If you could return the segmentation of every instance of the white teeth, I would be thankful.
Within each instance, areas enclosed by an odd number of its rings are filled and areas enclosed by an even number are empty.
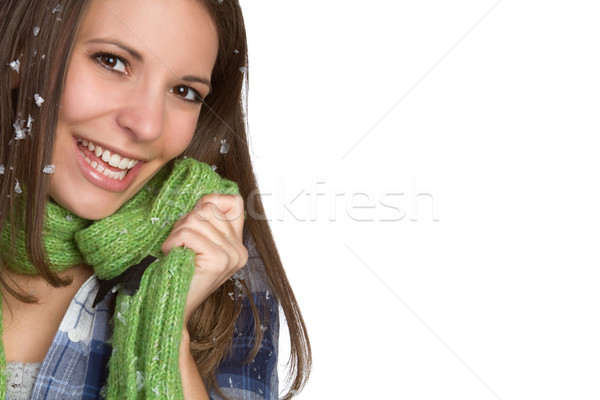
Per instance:
[[[121,157],[117,154],[112,154],[109,160],[108,161],[109,165],[110,165],[114,167],[118,167],[120,163],[121,159]]]
[[[118,172],[111,171],[107,169],[105,170],[104,170],[103,174],[108,177],[117,180],[121,180],[125,177],[126,173],[126,171]]]
[[[127,158],[115,153],[112,153],[108,150],[103,149],[100,145],[97,145],[92,142],[85,139],[78,138],[77,141],[88,148],[96,157],[100,158],[111,166],[124,171],[118,172],[108,170],[99,162],[90,160],[82,151],[80,151],[85,160],[96,170],[111,178],[121,180],[123,179],[129,169],[133,168],[138,162],[138,160]]]

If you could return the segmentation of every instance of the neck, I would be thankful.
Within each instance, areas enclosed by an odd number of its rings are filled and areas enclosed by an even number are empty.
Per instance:
[[[55,287],[51,285],[40,276],[38,275],[25,274],[6,269],[2,272],[2,276],[9,286],[22,293],[32,295],[40,303],[45,303],[47,299],[51,299],[57,296],[58,292],[65,292],[77,291],[81,286],[93,273],[92,267],[83,264],[74,266],[64,271],[57,273],[58,277],[62,280],[72,281],[71,283],[63,287]],[[13,296],[3,287],[1,289],[3,300],[12,306],[21,302]]]

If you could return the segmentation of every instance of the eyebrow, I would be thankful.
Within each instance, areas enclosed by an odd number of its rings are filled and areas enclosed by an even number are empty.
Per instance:
[[[138,61],[143,61],[143,56],[137,51],[126,45],[118,40],[114,39],[109,39],[98,38],[94,39],[90,39],[87,43],[94,43],[109,44],[114,45],[129,53],[132,57]],[[187,75],[180,78],[184,81],[189,82],[195,82],[205,84],[209,89],[208,95],[212,92],[212,87],[211,83],[209,79],[198,76],[191,75]],[[166,63],[161,60],[169,69],[171,69]]]
[[[137,51],[133,49],[119,41],[115,39],[109,39],[98,38],[94,39],[90,39],[87,43],[92,43],[111,44],[121,48],[123,50],[124,50],[129,53],[134,58],[139,61],[143,61],[143,56]]]

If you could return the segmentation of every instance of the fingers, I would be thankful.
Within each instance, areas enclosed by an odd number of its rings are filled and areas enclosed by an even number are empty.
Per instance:
[[[192,249],[199,255],[206,257],[212,253],[218,253],[219,249],[229,257],[228,261],[222,260],[229,268],[242,268],[247,261],[248,253],[242,242],[243,222],[243,199],[236,195],[211,194],[200,199],[195,208],[175,223],[170,234],[163,244],[162,250],[166,255],[173,247],[184,247]]]
[[[234,195],[212,194],[203,197],[197,202],[196,207],[175,223],[172,230],[162,246],[163,253],[168,254],[170,250],[176,247],[185,247],[191,249],[196,253],[195,262],[196,268],[189,289],[184,312],[184,317],[186,321],[194,310],[212,293],[216,290],[237,271],[246,265],[248,258],[248,252],[242,242],[242,237],[244,217],[244,206],[242,197]]]
[[[192,249],[206,263],[196,263],[200,266],[211,265],[215,264],[229,270],[233,269],[232,274],[237,270],[244,266],[248,257],[248,253],[242,242],[233,231],[230,225],[228,230],[232,232],[228,236],[222,232],[227,228],[219,229],[209,221],[200,219],[192,212],[181,219],[181,223],[173,229],[163,244],[162,249],[163,253],[167,254],[172,248],[181,247]]]
[[[201,208],[208,204],[213,204],[219,212],[216,214],[220,218],[224,217],[229,221],[230,221],[235,231],[241,239],[242,235],[244,218],[244,205],[243,198],[238,195],[233,195],[214,193],[202,197],[196,206]],[[214,207],[209,209],[214,210]]]

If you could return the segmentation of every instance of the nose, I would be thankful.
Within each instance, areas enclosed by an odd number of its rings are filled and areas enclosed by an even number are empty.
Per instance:
[[[137,140],[144,141],[149,141],[157,139],[161,136],[163,130],[165,118],[165,96],[161,89],[149,85],[140,84],[128,91],[126,104],[117,112],[117,124],[125,130]]]

